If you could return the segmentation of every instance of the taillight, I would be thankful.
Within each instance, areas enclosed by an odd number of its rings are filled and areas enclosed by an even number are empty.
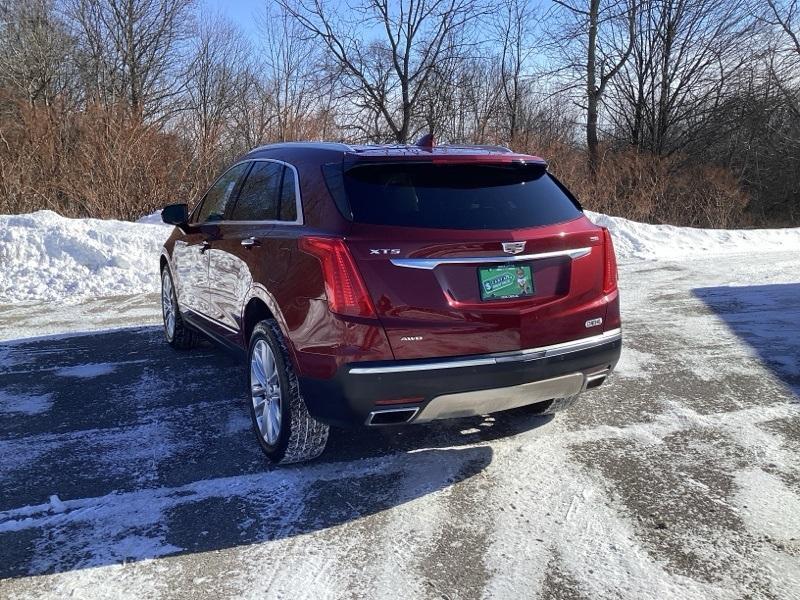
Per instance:
[[[372,317],[377,316],[371,299],[349,251],[343,240],[339,238],[319,237],[306,236],[299,238],[298,243],[301,250],[318,258],[321,264],[328,304],[331,311],[338,314],[366,317]]]
[[[616,258],[611,234],[607,228],[603,227],[604,268],[603,285],[603,294],[609,294],[616,290],[618,279]]]

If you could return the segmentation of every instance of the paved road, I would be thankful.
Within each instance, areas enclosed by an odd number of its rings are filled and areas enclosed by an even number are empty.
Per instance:
[[[243,367],[211,345],[186,354],[171,351],[155,326],[129,327],[156,318],[143,298],[106,300],[59,311],[54,326],[47,306],[0,307],[0,337],[123,325],[128,328],[0,344],[0,598],[218,598],[223,596],[303,598],[800,598],[800,310],[799,255],[786,253],[677,263],[640,262],[622,265],[625,350],[614,381],[585,397],[572,411],[555,419],[535,417],[525,410],[396,430],[334,431],[325,456],[311,465],[271,470],[265,465],[252,439],[242,394]]]

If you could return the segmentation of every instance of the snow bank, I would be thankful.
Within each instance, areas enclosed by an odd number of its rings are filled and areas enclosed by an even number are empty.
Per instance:
[[[162,223],[158,213],[144,217],[138,223],[92,219],[67,219],[47,210],[24,215],[0,215],[0,303],[41,300],[76,301],[90,297],[156,292],[159,287],[157,267],[160,249],[172,228]],[[589,218],[611,230],[619,259],[677,259],[709,255],[774,251],[800,251],[800,228],[765,230],[709,230],[645,224],[587,211]]]
[[[161,211],[159,210],[151,214],[143,217],[138,220],[137,219],[137,223],[144,224],[149,224],[164,225],[161,216]]]
[[[158,291],[158,258],[161,246],[170,233],[171,227],[167,225],[92,219],[68,219],[50,211],[40,211],[31,214],[15,215],[0,215],[0,303],[34,300],[77,300],[90,297],[154,292]]]
[[[663,260],[698,257],[711,255],[777,251],[800,251],[800,228],[737,230],[704,229],[645,224],[618,217],[611,217],[603,214],[586,211],[586,215],[595,223],[608,228],[612,235],[618,259],[658,259]]]

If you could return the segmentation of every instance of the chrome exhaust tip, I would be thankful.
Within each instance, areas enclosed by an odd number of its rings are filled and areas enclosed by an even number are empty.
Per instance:
[[[607,369],[602,371],[590,374],[585,376],[584,390],[588,390],[596,388],[603,384],[609,375],[611,371]]]
[[[366,425],[370,426],[393,425],[408,423],[418,414],[420,408],[398,408],[394,409],[390,409],[371,411],[366,421]]]

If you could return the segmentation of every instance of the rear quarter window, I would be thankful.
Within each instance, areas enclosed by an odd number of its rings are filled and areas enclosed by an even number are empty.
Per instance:
[[[254,221],[277,220],[281,184],[284,165],[274,162],[256,161],[253,166],[243,184],[235,205],[231,213],[231,220],[238,221]]]
[[[290,167],[284,167],[282,184],[279,219],[283,221],[295,221],[297,218],[297,207],[296,184],[295,172]]]
[[[513,229],[549,225],[574,219],[581,214],[580,204],[540,165],[447,165],[425,164],[384,164],[356,166],[344,172],[344,190],[354,222],[398,226],[450,229]]]
[[[242,185],[235,203],[230,213],[230,219],[234,221],[280,221],[295,222],[297,218],[297,186],[295,173],[293,169],[282,162],[276,161],[256,160]]]

